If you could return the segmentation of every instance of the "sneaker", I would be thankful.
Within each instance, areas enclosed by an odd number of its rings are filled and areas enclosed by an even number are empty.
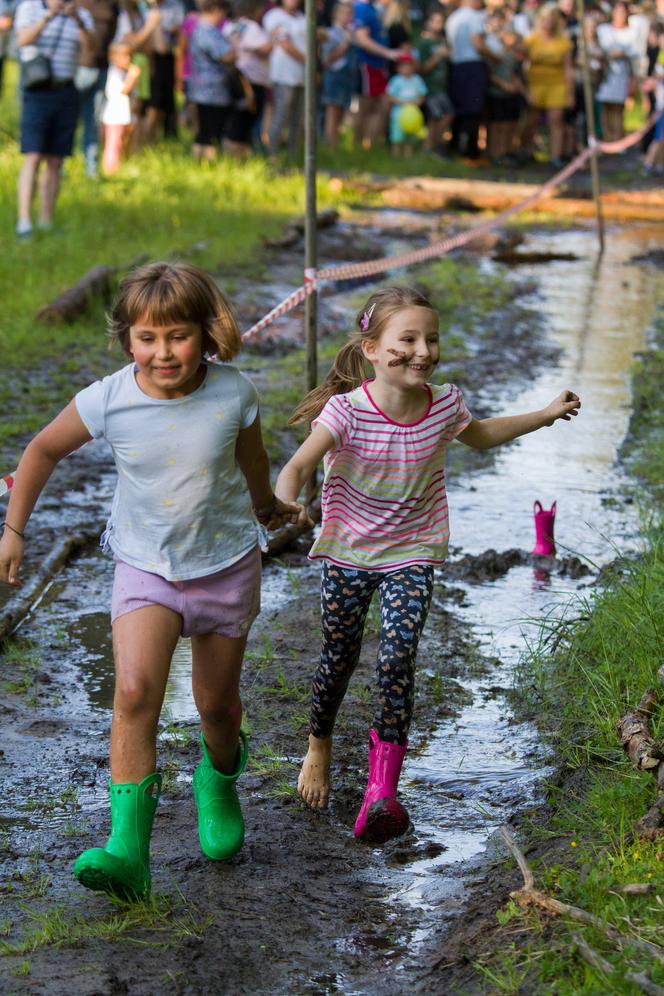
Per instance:
[[[85,171],[88,178],[97,178],[98,174],[98,155],[96,147],[92,147],[85,152]]]
[[[33,232],[32,226],[30,221],[18,221],[16,227],[16,234],[19,239],[26,239],[31,237]]]

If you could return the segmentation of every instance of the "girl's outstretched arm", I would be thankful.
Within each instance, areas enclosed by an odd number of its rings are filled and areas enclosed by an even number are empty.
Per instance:
[[[322,425],[317,425],[279,474],[275,489],[276,494],[284,501],[295,501],[325,454],[334,446],[334,439],[330,432]]]
[[[0,582],[6,582],[16,587],[21,585],[18,574],[24,548],[23,532],[39,496],[57,463],[92,438],[79,415],[74,400],[28,444],[19,463],[6,514],[6,523],[0,544]]]
[[[271,486],[269,460],[262,438],[260,416],[258,413],[252,425],[239,431],[236,444],[235,456],[247,483],[255,513],[259,521],[269,529],[275,529],[287,522],[298,522],[303,511],[302,506],[293,503],[289,504],[279,500]]]
[[[495,447],[543,427],[552,425],[558,419],[569,421],[578,414],[581,403],[577,395],[573,391],[565,390],[542,410],[513,416],[489,418],[480,420],[475,419],[456,437],[463,443],[473,448],[484,449]]]

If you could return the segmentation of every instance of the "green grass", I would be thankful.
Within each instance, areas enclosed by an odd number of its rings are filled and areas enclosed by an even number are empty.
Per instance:
[[[109,897],[109,902],[113,903],[114,911],[97,918],[55,904],[44,911],[25,906],[26,924],[20,939],[9,941],[0,938],[0,957],[20,957],[46,947],[79,947],[88,942],[113,942],[122,939],[139,946],[168,947],[189,937],[201,938],[214,921],[213,913],[202,913],[179,893],[173,897],[155,893],[147,900],[134,902],[128,906]]]
[[[627,934],[661,944],[664,918],[664,838],[651,842],[637,840],[632,827],[655,801],[655,779],[635,771],[624,754],[616,734],[616,722],[651,687],[657,687],[664,643],[664,540],[661,527],[662,502],[661,485],[664,417],[661,401],[664,386],[663,317],[659,318],[654,350],[646,355],[635,370],[635,410],[624,454],[645,483],[656,486],[649,493],[657,520],[644,530],[643,551],[636,557],[619,560],[604,585],[578,597],[569,606],[568,618],[547,627],[538,645],[523,664],[518,692],[554,746],[563,778],[557,778],[548,793],[552,816],[545,826],[533,822],[526,836],[544,848],[543,857],[534,866],[537,886],[567,903],[581,907]],[[548,926],[538,915],[521,913],[512,902],[497,914],[500,923],[519,939],[498,954],[481,960],[478,967],[491,991],[569,994],[633,993],[637,991],[625,973],[647,969],[654,982],[664,985],[664,966],[629,947],[621,952],[600,931],[558,918]],[[613,965],[608,977],[573,955],[572,933],[576,930]],[[617,889],[627,883],[650,883],[656,890],[646,895],[626,895]],[[660,706],[650,724],[655,738],[664,739],[664,707]]]

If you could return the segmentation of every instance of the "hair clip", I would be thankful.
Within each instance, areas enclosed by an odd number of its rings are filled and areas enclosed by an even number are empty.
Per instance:
[[[374,302],[368,311],[365,311],[360,321],[361,330],[365,332],[368,331],[370,321],[376,306],[376,303]]]

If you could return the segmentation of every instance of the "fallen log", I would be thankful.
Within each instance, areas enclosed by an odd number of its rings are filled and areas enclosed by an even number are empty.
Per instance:
[[[99,539],[99,527],[62,537],[42,564],[38,574],[17,591],[16,595],[9,601],[0,614],[0,647],[14,632],[23,620],[37,604],[54,578],[74,555]]]
[[[492,181],[475,181],[463,179],[424,177],[412,177],[396,182],[381,192],[382,203],[388,206],[424,210],[472,210],[502,211],[526,199],[540,189],[539,185],[522,183],[504,183]],[[624,196],[622,191],[603,194],[601,199],[604,216],[612,220],[639,220],[664,221],[664,199],[661,192],[650,197],[650,193],[632,192],[630,196]],[[595,216],[595,206],[592,198],[568,197],[563,194],[556,196],[546,196],[529,206],[528,213],[543,213],[576,218]]]
[[[664,754],[660,745],[653,738],[650,727],[650,719],[661,700],[661,692],[655,688],[650,688],[643,695],[638,706],[621,717],[617,725],[617,731],[624,749],[632,764],[637,770],[649,772],[657,778],[657,789],[655,801],[648,811],[636,821],[634,828],[635,835],[640,839],[652,841],[664,836]],[[658,677],[664,684],[664,665],[658,669]]]
[[[659,746],[651,735],[649,720],[653,713],[655,705],[659,703],[659,693],[656,689],[652,688],[646,691],[636,709],[630,711],[621,717],[617,725],[618,734],[625,750],[632,764],[637,770],[645,771],[657,768],[660,764],[664,756]]]
[[[71,322],[85,313],[96,298],[101,297],[105,303],[109,302],[112,294],[114,278],[118,272],[128,270],[148,260],[147,255],[142,255],[126,266],[118,266],[100,265],[89,271],[73,285],[65,290],[52,301],[41,308],[37,313],[37,319],[51,325]]]
[[[289,248],[296,244],[303,236],[305,227],[305,218],[299,218],[290,222],[282,234],[272,239],[262,241],[267,248]],[[316,217],[316,225],[319,230],[333,226],[338,221],[339,213],[336,209],[327,209],[318,213]]]
[[[40,309],[37,314],[37,319],[48,324],[60,324],[72,321],[87,311],[92,300],[101,296],[106,304],[110,299],[112,283],[112,279],[115,273],[115,268],[107,265],[100,265],[87,272],[77,283],[68,288],[52,301]]]

